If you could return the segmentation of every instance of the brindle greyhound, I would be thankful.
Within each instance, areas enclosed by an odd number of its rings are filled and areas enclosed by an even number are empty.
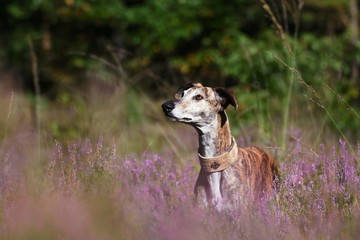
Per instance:
[[[162,104],[162,108],[166,116],[173,121],[183,122],[192,126],[196,129],[199,135],[199,146],[198,153],[201,169],[194,189],[196,204],[204,206],[213,205],[217,211],[230,208],[235,205],[238,201],[252,200],[256,200],[270,194],[274,185],[274,181],[275,177],[278,173],[276,163],[270,155],[261,149],[256,147],[238,148],[236,143],[231,134],[228,119],[224,110],[231,104],[236,110],[238,105],[232,91],[222,88],[216,88],[204,87],[199,83],[194,84],[189,84],[178,89],[175,95],[175,100],[169,100]]]

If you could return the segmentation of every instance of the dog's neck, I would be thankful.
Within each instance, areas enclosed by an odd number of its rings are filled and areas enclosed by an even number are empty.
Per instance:
[[[199,148],[198,150],[199,154],[205,157],[214,157],[222,154],[228,151],[231,145],[232,138],[230,130],[229,124],[226,113],[224,111],[220,111],[216,116],[209,124],[202,126],[195,126],[198,132],[199,136]]]

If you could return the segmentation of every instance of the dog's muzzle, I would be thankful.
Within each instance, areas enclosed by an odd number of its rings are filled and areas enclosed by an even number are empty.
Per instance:
[[[174,101],[173,100],[169,100],[162,104],[162,109],[165,114],[167,114],[171,112],[175,107]]]

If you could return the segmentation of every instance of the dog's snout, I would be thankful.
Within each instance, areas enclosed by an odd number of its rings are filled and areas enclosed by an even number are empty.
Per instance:
[[[174,101],[170,100],[162,104],[162,108],[165,113],[168,113],[172,111],[175,107]]]

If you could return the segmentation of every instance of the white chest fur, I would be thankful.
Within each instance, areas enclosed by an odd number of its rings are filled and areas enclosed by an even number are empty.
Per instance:
[[[210,174],[207,177],[207,181],[208,179],[210,193],[212,205],[219,211],[221,211],[223,207],[223,200],[221,192],[221,172],[216,172],[212,173],[208,173]]]

